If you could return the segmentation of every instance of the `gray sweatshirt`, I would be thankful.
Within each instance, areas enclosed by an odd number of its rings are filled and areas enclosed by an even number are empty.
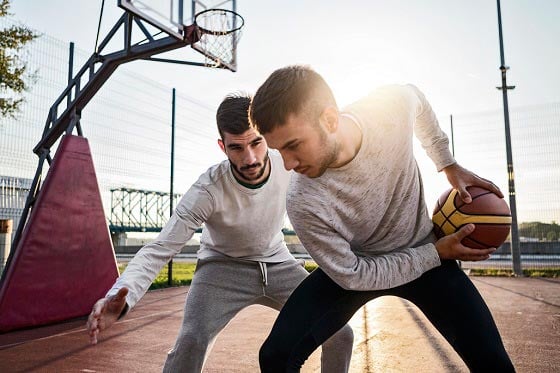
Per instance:
[[[329,277],[345,289],[360,290],[374,290],[391,288],[410,282],[441,263],[434,245],[435,239],[432,233],[432,223],[425,203],[421,178],[413,152],[413,131],[439,171],[455,162],[448,148],[448,138],[440,128],[432,109],[422,93],[412,85],[400,86],[394,85],[381,88],[365,98],[344,109],[341,114],[350,117],[362,130],[363,137],[361,147],[354,159],[342,167],[328,169],[321,177],[311,178],[298,174],[294,175],[288,190],[287,205],[288,215],[300,240],[316,262]]]
[[[271,172],[267,182],[259,188],[255,189],[246,188],[237,182],[232,173],[229,161],[224,161],[212,167],[202,174],[181,199],[173,215],[155,240],[142,248],[129,263],[126,269],[106,295],[114,295],[122,287],[128,287],[127,304],[131,308],[139,301],[162,268],[186,243],[193,235],[196,229],[203,225],[198,259],[206,259],[216,257],[275,263],[293,259],[285,243],[282,229],[286,212],[286,192],[291,174],[284,169],[281,157],[277,151],[270,150]]]

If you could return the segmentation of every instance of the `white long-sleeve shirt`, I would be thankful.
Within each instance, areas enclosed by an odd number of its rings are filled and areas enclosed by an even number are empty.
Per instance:
[[[394,85],[384,87],[344,109],[341,114],[348,116],[358,124],[363,134],[361,147],[353,160],[342,167],[328,169],[321,177],[311,178],[298,174],[294,175],[288,191],[288,215],[300,240],[313,258],[328,276],[344,288],[355,290],[371,290],[392,288],[411,281],[441,263],[434,245],[435,240],[431,232],[433,226],[425,204],[421,178],[413,152],[413,131],[439,170],[455,162],[448,148],[448,138],[441,129],[429,104],[422,93],[412,85],[400,86]]]
[[[174,255],[178,253],[198,228],[204,224],[198,258],[203,259],[214,257],[231,258],[272,263],[280,262],[293,258],[286,246],[282,231],[286,210],[286,201],[285,197],[291,174],[284,169],[281,157],[278,152],[270,150],[271,172],[265,184],[255,189],[244,187],[234,178],[229,161],[224,161],[208,169],[191,187],[179,202],[173,215],[155,240],[142,248],[128,264],[126,269],[106,295],[114,295],[122,287],[128,287],[127,304],[131,309],[146,292],[150,285],[162,268]]]

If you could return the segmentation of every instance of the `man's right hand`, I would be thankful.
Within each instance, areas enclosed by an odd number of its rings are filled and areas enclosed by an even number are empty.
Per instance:
[[[482,249],[474,249],[463,245],[461,241],[466,237],[473,232],[475,228],[474,224],[468,224],[453,234],[442,237],[435,243],[436,249],[441,259],[450,259],[466,261],[479,261],[488,259],[492,253],[496,251],[496,248]]]
[[[100,299],[96,302],[88,318],[87,325],[87,330],[90,337],[90,344],[97,344],[97,337],[100,331],[104,330],[111,326],[118,319],[126,305],[126,296],[128,293],[128,289],[124,287],[118,290],[117,294],[112,296]]]

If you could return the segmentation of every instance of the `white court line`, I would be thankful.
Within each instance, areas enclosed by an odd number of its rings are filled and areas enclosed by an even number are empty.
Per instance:
[[[84,327],[84,328],[80,329],[56,334],[27,341],[23,342],[18,342],[6,345],[0,346],[0,350],[27,343],[55,338],[80,332],[81,333],[85,333],[88,329]],[[177,312],[177,310],[173,311],[163,311],[147,315],[129,319],[118,321],[119,324],[122,324],[137,321],[143,319],[152,317],[164,314],[171,314]],[[183,311],[182,308],[178,311]]]
[[[57,337],[60,337],[77,333],[85,333],[87,329],[86,327],[79,329],[60,333],[23,342],[18,342],[6,345],[0,346],[0,350],[23,344],[32,342],[45,340]],[[184,310],[182,308],[174,311],[163,311],[143,316],[132,318],[127,318],[124,320],[118,321],[119,324],[134,322],[143,319],[165,314],[171,314],[177,312],[181,312]],[[380,305],[375,306],[376,309],[393,309],[414,308],[415,306],[408,305],[390,306]]]

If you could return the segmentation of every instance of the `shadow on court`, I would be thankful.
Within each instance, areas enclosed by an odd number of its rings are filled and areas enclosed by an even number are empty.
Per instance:
[[[150,291],[127,317],[101,336],[99,344],[90,347],[84,326],[85,318],[45,327],[0,334],[0,372],[161,372],[166,353],[173,345],[182,317],[182,308],[188,287]],[[406,301],[393,297],[383,297],[362,307],[351,320],[355,335],[351,372],[467,372],[465,365],[416,307]],[[559,372],[560,361],[560,279],[477,277],[470,277],[483,295],[493,313],[505,343],[518,372]],[[253,305],[239,314],[218,337],[205,368],[205,372],[258,372],[258,348],[268,333],[277,312],[264,307]],[[304,367],[303,372],[320,372],[320,354],[315,351]]]

